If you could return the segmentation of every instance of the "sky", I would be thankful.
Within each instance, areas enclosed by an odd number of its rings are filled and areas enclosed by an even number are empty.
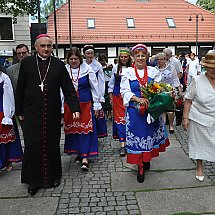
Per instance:
[[[189,2],[193,4],[195,4],[197,0],[186,0]]]

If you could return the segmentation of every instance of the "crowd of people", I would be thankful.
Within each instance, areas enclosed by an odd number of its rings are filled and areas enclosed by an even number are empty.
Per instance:
[[[7,68],[5,73],[0,70],[0,170],[12,171],[12,162],[22,162],[21,183],[28,184],[28,193],[33,197],[41,187],[47,188],[59,186],[62,175],[60,147],[61,124],[63,116],[65,137],[64,152],[69,155],[76,154],[75,162],[80,163],[82,171],[88,171],[90,158],[98,155],[98,138],[103,138],[107,136],[107,120],[111,119],[113,123],[112,130],[113,138],[120,140],[119,156],[127,156],[127,163],[138,165],[137,180],[141,184],[145,179],[145,170],[150,170],[150,162],[154,157],[158,157],[160,152],[164,152],[170,144],[168,134],[174,134],[174,110],[170,107],[160,114],[156,120],[146,111],[150,103],[149,99],[143,96],[141,89],[152,83],[165,83],[178,90],[180,97],[184,95],[183,91],[188,87],[185,96],[182,124],[185,129],[189,129],[190,158],[197,159],[197,167],[196,178],[200,181],[204,180],[202,160],[214,161],[215,143],[214,138],[215,114],[215,53],[207,54],[202,64],[206,69],[206,73],[201,75],[200,67],[194,53],[190,53],[190,58],[186,58],[183,54],[179,60],[172,56],[172,51],[167,48],[150,60],[147,47],[142,44],[135,45],[132,49],[126,47],[120,48],[118,58],[115,65],[108,64],[108,58],[104,55],[99,56],[97,61],[95,54],[95,49],[93,45],[85,45],[82,52],[76,47],[72,47],[67,54],[65,63],[52,55],[52,39],[46,34],[41,34],[36,38],[35,45],[36,55],[30,55],[28,47],[24,44],[16,46],[16,54],[19,62]],[[17,123],[20,124],[24,139],[24,154],[21,145]],[[169,133],[166,128],[167,120],[169,124]],[[140,107],[145,110],[140,113]]]

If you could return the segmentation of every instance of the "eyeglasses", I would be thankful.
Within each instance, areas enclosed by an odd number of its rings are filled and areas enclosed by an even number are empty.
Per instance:
[[[162,60],[166,60],[164,59],[157,59],[158,61]]]
[[[27,52],[17,52],[16,54],[20,56],[23,55],[25,55],[29,52],[25,51]]]

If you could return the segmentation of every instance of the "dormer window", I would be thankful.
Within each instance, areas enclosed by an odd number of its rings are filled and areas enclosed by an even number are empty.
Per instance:
[[[95,18],[88,18],[87,21],[87,27],[90,29],[94,29],[95,27]]]
[[[134,19],[132,18],[127,18],[127,27],[130,28],[135,28],[135,26]]]
[[[166,18],[167,23],[169,28],[176,28],[176,26],[173,18]]]

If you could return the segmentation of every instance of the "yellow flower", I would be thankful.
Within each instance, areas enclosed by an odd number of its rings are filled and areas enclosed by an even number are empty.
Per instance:
[[[157,89],[161,89],[161,87],[158,83],[154,83],[154,85]]]

